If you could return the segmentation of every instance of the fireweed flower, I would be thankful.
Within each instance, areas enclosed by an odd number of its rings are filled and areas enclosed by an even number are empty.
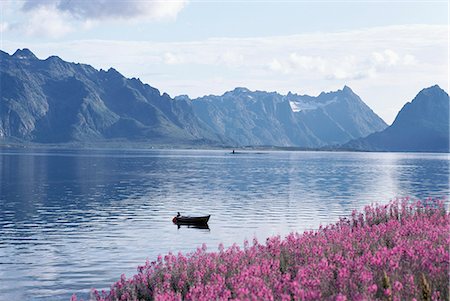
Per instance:
[[[128,279],[122,276],[119,281],[113,284],[108,292],[92,291],[92,300],[116,300],[319,300],[430,300],[449,300],[450,238],[450,216],[443,201],[430,199],[414,203],[409,199],[393,200],[387,205],[366,206],[361,212],[354,211],[349,218],[341,218],[337,223],[321,227],[316,231],[307,231],[302,234],[292,233],[283,239],[278,236],[268,238],[263,245],[255,239],[251,244],[246,240],[243,250],[236,244],[228,248],[219,245],[219,252],[207,252],[206,245],[187,255],[169,253],[139,267],[136,275]],[[74,294],[71,300],[78,300]]]

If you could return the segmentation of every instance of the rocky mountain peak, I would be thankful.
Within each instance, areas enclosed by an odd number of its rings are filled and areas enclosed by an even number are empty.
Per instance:
[[[17,49],[13,55],[12,55],[14,58],[21,59],[37,60],[38,59],[29,49],[25,48],[23,49]]]
[[[234,94],[240,94],[252,92],[250,90],[244,87],[237,87],[231,92]]]

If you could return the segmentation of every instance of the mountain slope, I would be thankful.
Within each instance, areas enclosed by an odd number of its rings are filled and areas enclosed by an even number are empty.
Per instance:
[[[295,97],[291,97],[291,106],[294,102],[297,109],[297,119],[302,121],[312,130],[313,134],[325,144],[337,144],[357,138],[366,136],[371,133],[383,130],[387,127],[386,123],[367,106],[349,87],[345,86],[342,90],[326,93],[322,92],[318,97],[314,98],[301,96]]]
[[[205,96],[193,100],[194,111],[199,118],[211,127],[214,132],[228,137],[242,145],[265,145],[315,147],[331,144],[338,144],[382,130],[387,126],[350,88],[344,86],[344,89],[328,93],[321,93],[318,97],[314,97],[289,93],[284,96],[274,92],[250,91],[244,88],[237,88],[220,96]]]
[[[449,152],[449,104],[450,102],[448,94],[438,86],[437,85],[421,90],[416,97],[409,103],[405,104],[397,116],[392,125],[383,131],[369,135],[368,137],[351,141],[343,146],[344,148],[361,150],[380,151],[402,151]]]
[[[158,143],[194,143],[205,141],[212,143],[220,143],[228,141],[208,131],[194,115],[190,103],[184,100],[175,100],[136,79],[127,79],[112,68],[107,71],[99,71],[88,65],[69,63],[53,56],[45,60],[39,60],[27,49],[17,51],[11,56],[2,51],[1,58],[0,78],[2,90],[0,105],[0,137],[11,137],[27,141],[46,143],[57,143],[75,141],[96,141],[108,139],[125,139],[135,141],[146,141]]]

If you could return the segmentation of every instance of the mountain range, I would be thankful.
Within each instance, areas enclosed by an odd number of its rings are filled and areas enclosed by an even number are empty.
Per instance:
[[[114,69],[98,70],[89,65],[67,62],[54,55],[44,60],[39,59],[28,49],[19,49],[12,56],[0,50],[0,141],[8,141],[40,143],[100,143],[112,141],[133,142],[143,142],[156,145],[227,146],[235,147],[246,146],[264,146],[318,148],[331,145],[362,150],[391,150],[387,146],[379,144],[391,135],[401,135],[399,128],[414,131],[414,126],[426,126],[431,131],[441,131],[435,139],[444,139],[445,133],[445,108],[439,107],[430,110],[421,123],[408,107],[416,107],[416,102],[427,107],[429,103],[438,105],[436,101],[427,101],[428,96],[419,97],[425,101],[415,101],[403,108],[393,125],[389,127],[347,86],[335,92],[322,93],[315,97],[290,93],[283,95],[275,92],[251,91],[245,88],[236,88],[219,96],[210,95],[192,99],[185,95],[172,97],[134,78],[126,78]],[[448,95],[438,87],[430,88],[445,93],[429,93],[431,98],[440,97],[445,101],[446,96],[448,113]],[[434,117],[435,110],[440,112],[438,124],[431,120],[432,126],[427,123],[428,118]],[[416,123],[406,122],[410,115],[416,117]],[[433,151],[432,142],[429,147],[423,150]],[[431,137],[428,132],[423,132],[424,137]],[[425,109],[419,107],[418,114]],[[445,151],[445,147],[438,148]]]
[[[192,100],[193,109],[197,117],[209,126],[212,131],[222,136],[229,137],[239,145],[257,145],[294,146],[314,148],[331,144],[339,144],[386,128],[386,124],[347,86],[335,92],[323,93],[316,97],[295,94],[281,95],[275,92],[251,91],[245,88],[237,88],[220,96],[206,96]]]

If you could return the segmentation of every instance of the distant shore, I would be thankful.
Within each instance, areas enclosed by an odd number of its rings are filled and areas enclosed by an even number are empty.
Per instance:
[[[76,142],[64,143],[51,143],[47,144],[43,143],[0,141],[0,149],[69,149],[106,149],[129,150],[145,150],[158,149],[163,150],[167,149],[192,150],[225,150],[231,152],[234,150],[237,152],[254,151],[287,151],[332,152],[349,152],[362,153],[366,152],[370,153],[374,153],[378,152],[387,153],[391,152],[396,153],[437,153],[444,154],[449,152],[428,152],[406,151],[400,151],[396,152],[379,150],[375,151],[351,149],[335,147],[311,148],[288,146],[237,146],[219,145],[197,144],[156,144],[148,142],[111,141],[93,142],[88,142],[80,143]]]

